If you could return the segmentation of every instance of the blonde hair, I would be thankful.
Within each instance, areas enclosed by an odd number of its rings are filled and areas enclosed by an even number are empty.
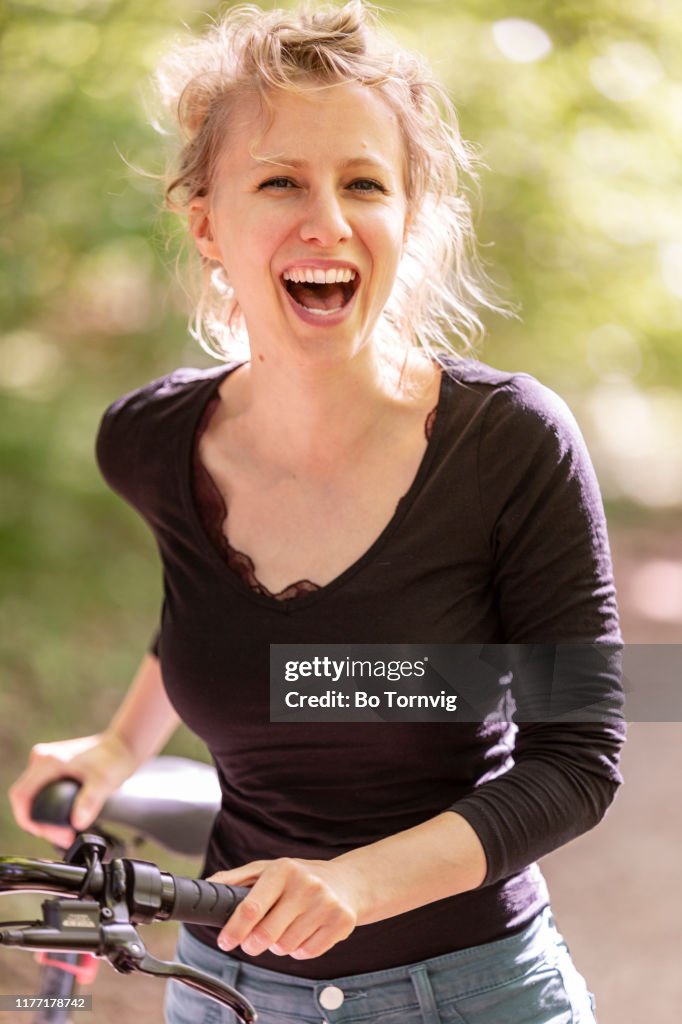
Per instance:
[[[264,11],[252,4],[233,7],[199,39],[173,48],[158,66],[155,77],[164,106],[173,113],[182,144],[164,188],[167,208],[186,215],[192,200],[209,193],[218,156],[224,147],[230,112],[242,96],[255,91],[268,106],[268,95],[277,90],[299,92],[308,88],[353,82],[377,89],[397,115],[406,151],[406,190],[412,222],[394,288],[383,313],[377,340],[387,349],[419,344],[438,359],[442,353],[458,355],[451,336],[470,347],[484,333],[477,309],[483,306],[501,310],[486,294],[486,279],[477,257],[471,207],[464,183],[476,185],[476,162],[472,147],[461,138],[453,105],[422,60],[381,33],[373,9],[361,0],[351,0],[341,7],[303,5],[294,10]],[[245,333],[238,302],[220,264],[202,257],[200,286],[192,333],[211,354],[223,359],[234,357],[243,345]]]

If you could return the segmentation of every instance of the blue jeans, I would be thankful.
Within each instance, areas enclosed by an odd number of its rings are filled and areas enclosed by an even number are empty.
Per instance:
[[[574,964],[547,908],[522,932],[504,939],[405,966],[318,982],[248,965],[201,943],[182,929],[177,954],[179,960],[218,976],[244,994],[257,1009],[260,1024],[419,1024],[595,1024],[592,998]],[[166,1024],[235,1024],[233,1012],[177,982],[168,983],[166,998]]]

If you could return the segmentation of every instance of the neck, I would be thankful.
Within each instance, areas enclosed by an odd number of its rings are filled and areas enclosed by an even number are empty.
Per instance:
[[[241,407],[251,443],[270,460],[287,465],[310,465],[338,460],[355,448],[390,408],[405,402],[407,393],[400,379],[400,367],[382,366],[372,346],[366,346],[352,358],[337,365],[315,364],[309,361],[294,362],[270,356],[260,359],[256,352],[245,375]]]

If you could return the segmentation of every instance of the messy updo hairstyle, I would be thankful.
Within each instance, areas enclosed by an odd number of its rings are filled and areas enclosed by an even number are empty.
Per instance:
[[[472,345],[483,334],[479,311],[482,306],[498,308],[486,294],[486,279],[477,260],[469,197],[476,182],[476,163],[472,149],[460,136],[453,104],[420,58],[404,49],[380,30],[374,11],[362,0],[351,0],[340,7],[306,3],[292,10],[263,10],[251,4],[232,7],[200,38],[171,48],[158,67],[154,78],[165,108],[172,116],[181,144],[164,182],[166,207],[185,216],[193,199],[209,194],[218,158],[229,136],[229,113],[245,94],[258,95],[267,111],[269,98],[276,90],[294,92],[357,82],[377,90],[397,115],[406,153],[406,188],[411,224],[395,285],[374,337],[385,350],[405,352],[410,345],[421,345],[435,357]],[[243,355],[246,336],[238,303],[222,267],[214,260],[198,257],[201,262],[192,332],[207,351],[223,360]]]

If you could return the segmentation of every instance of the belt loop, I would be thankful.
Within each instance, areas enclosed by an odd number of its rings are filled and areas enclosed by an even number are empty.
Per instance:
[[[432,987],[430,982],[426,965],[420,964],[409,968],[410,977],[416,993],[422,1016],[423,1024],[440,1024],[440,1016],[437,1007]]]
[[[236,989],[242,963],[231,957],[225,957],[225,962],[222,968],[220,977],[222,982],[227,984]],[[225,1014],[229,1015],[230,1020],[234,1019],[232,1013],[211,999],[212,1004],[219,1012],[219,1016],[216,1017],[216,1024],[222,1024],[225,1018]],[[213,1024],[213,1020],[211,1017],[211,1024]]]

